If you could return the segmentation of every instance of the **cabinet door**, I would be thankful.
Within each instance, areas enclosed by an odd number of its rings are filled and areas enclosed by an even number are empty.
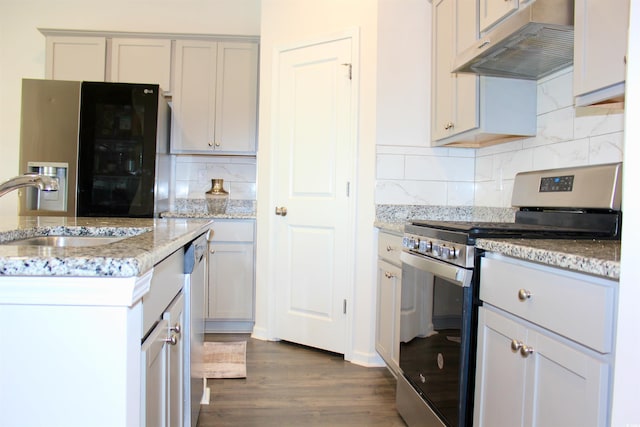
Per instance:
[[[614,0],[606,2],[595,0],[575,0],[574,56],[574,94],[577,98],[576,105],[581,106],[607,101],[621,101],[624,97],[624,90],[629,12],[629,0]]]
[[[607,425],[610,364],[604,357],[564,340],[553,334],[534,327],[529,323],[487,306],[479,308],[478,345],[476,367],[476,382],[474,412],[474,426],[530,426],[543,427],[548,426],[603,427]]]
[[[224,154],[254,154],[256,145],[258,48],[256,43],[191,41],[176,41],[175,77],[173,103],[172,152],[179,153]]]
[[[455,29],[455,0],[439,0],[433,8],[433,62],[434,66],[432,91],[433,107],[432,139],[436,140],[444,138],[451,134],[450,130],[453,125],[455,83],[456,75],[451,73],[452,63],[452,56],[451,51],[453,44]]]
[[[256,149],[257,99],[258,75],[258,45],[253,43],[222,42],[218,44],[216,81],[216,105],[214,141],[214,150],[218,152],[230,152],[253,153]]]
[[[609,364],[602,360],[562,342],[551,335],[530,331],[525,344],[533,351],[527,359],[527,394],[524,407],[525,418],[524,425],[539,427],[553,426],[582,427],[607,427],[609,376]]]
[[[376,349],[380,355],[394,372],[399,372],[399,324],[401,273],[400,268],[384,261],[378,261],[377,305],[376,330]]]
[[[433,17],[434,21],[434,59],[434,77],[432,86],[433,102],[433,116],[432,139],[438,140],[478,127],[477,112],[478,107],[477,96],[478,77],[470,74],[457,74],[451,73],[456,54],[471,44],[477,39],[477,28],[476,17],[477,3],[472,0],[442,0],[435,4]]]
[[[478,325],[478,343],[476,367],[476,379],[474,413],[474,426],[479,427],[509,426],[513,427],[523,425],[523,413],[525,386],[525,372],[524,361],[517,352],[512,349],[512,341],[523,342],[528,338],[526,328],[509,319],[480,306]]]
[[[47,36],[46,43],[45,77],[49,79],[79,81],[105,81],[106,43],[106,37]]]
[[[170,72],[171,68],[171,40],[159,39],[125,38],[114,38],[111,42],[111,72],[110,81],[114,82],[159,84],[162,90],[166,92],[171,90]]]
[[[214,127],[216,102],[217,42],[190,40],[176,40],[173,94],[171,151],[178,153],[212,153],[214,145]]]
[[[184,376],[184,340],[182,336],[182,331],[185,324],[184,311],[184,294],[181,292],[166,310],[162,317],[168,322],[168,331],[167,335],[168,339],[167,381],[166,390],[168,426],[179,426],[183,424],[184,410],[183,400]]]
[[[142,424],[148,427],[161,427],[168,426],[167,422],[166,389],[168,380],[167,375],[167,344],[166,340],[167,334],[168,322],[163,319],[156,326],[142,344],[142,354],[141,358],[142,364],[142,373],[141,386],[144,392],[142,402],[143,422]]]
[[[253,303],[254,297],[253,288],[253,262],[253,243],[240,242],[236,243],[230,242],[210,244],[210,263],[209,278],[210,284],[209,291],[208,318],[219,320],[253,320]]]
[[[481,33],[518,9],[519,4],[519,0],[479,0],[480,7],[479,14],[480,31]]]
[[[472,74],[455,74],[455,86],[454,101],[455,105],[454,126],[452,129],[456,134],[479,127],[479,112],[478,93],[479,77]],[[477,14],[478,4],[476,0],[457,0],[455,28],[455,43],[451,52],[450,64],[453,64],[456,56],[478,39],[478,31]]]

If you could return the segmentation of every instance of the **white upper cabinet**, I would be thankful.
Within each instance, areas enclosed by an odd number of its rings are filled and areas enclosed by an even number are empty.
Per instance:
[[[221,42],[190,40],[178,40],[176,44],[175,81],[173,100],[172,153],[214,154],[255,154],[256,145],[258,63],[258,43],[236,42]]]
[[[478,3],[474,0],[439,0],[434,2],[433,17],[433,61],[432,98],[432,146],[449,145],[468,147],[477,147],[529,136],[536,135],[536,97],[537,85],[535,81],[478,76],[471,74],[451,73],[456,55],[472,44],[478,37],[478,18],[477,11]]]
[[[105,81],[106,37],[72,36],[46,36],[46,45],[45,76],[48,79],[79,81]]]
[[[121,38],[112,38],[111,43],[111,68],[110,81],[128,83],[146,83],[159,84],[164,92],[171,92],[171,40],[165,39]]]
[[[629,0],[611,0],[606,2],[599,0],[575,0],[574,54],[574,93],[576,106],[584,106],[602,103],[620,102],[624,100],[625,86],[626,59],[629,13]]]
[[[483,32],[498,22],[518,9],[519,5],[519,0],[479,0],[479,19],[480,31]]]

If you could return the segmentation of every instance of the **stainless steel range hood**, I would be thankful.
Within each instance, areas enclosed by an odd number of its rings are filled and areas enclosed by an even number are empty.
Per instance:
[[[471,47],[460,54],[456,59],[452,72],[469,73],[491,76],[536,80],[573,64],[573,46],[574,0],[534,0],[531,4],[518,11],[488,31]]]

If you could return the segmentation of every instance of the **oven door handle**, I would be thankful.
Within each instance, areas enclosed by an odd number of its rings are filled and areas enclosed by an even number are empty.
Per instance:
[[[423,271],[431,273],[435,276],[445,279],[462,287],[469,287],[471,282],[473,271],[451,265],[440,261],[427,258],[423,258],[406,252],[401,252],[401,259],[402,262]]]

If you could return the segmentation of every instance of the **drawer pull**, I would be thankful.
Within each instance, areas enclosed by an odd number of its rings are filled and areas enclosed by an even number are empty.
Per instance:
[[[392,273],[387,271],[384,274],[384,276],[388,279],[390,279],[396,276]]]
[[[531,294],[532,295],[530,291],[525,289],[520,289],[518,292],[518,299],[521,301],[526,301],[526,300],[531,298]]]
[[[171,335],[170,337],[163,340],[165,342],[172,346],[177,344],[177,339],[175,335]]]
[[[390,245],[387,245],[386,250],[387,252],[391,252],[395,249]]]
[[[534,349],[533,348],[523,344],[521,348],[520,347],[520,352],[521,356],[525,358],[531,355],[534,351]]]
[[[522,348],[523,344],[522,342],[515,339],[514,338],[511,342],[511,349],[513,352],[517,352]]]

